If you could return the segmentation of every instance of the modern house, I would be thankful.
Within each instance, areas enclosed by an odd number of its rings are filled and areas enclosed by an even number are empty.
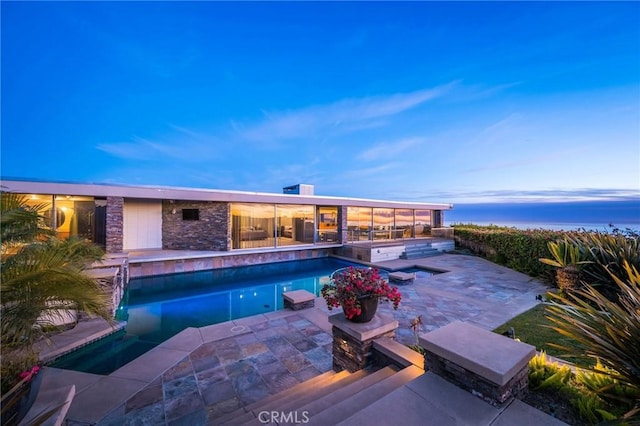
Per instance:
[[[104,247],[107,253],[137,252],[137,263],[132,261],[131,275],[136,276],[206,269],[252,263],[301,259],[323,256],[333,253],[366,261],[372,261],[398,258],[405,250],[407,244],[444,239],[452,244],[452,229],[443,227],[444,212],[453,208],[451,204],[433,204],[322,196],[314,195],[314,186],[301,184],[283,188],[283,194],[173,187],[88,184],[2,179],[0,183],[2,191],[23,194],[50,219],[52,227],[60,237],[76,236],[84,238]],[[147,259],[143,253],[155,253]]]

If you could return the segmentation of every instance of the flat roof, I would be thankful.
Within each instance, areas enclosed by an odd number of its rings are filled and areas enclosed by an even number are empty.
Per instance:
[[[449,210],[453,208],[453,204],[424,203],[327,196],[256,192],[195,188],[141,185],[137,186],[106,184],[57,182],[0,178],[0,187],[3,191],[19,193],[58,195],[69,195],[103,197],[109,196],[138,199],[174,200],[195,201],[210,201],[291,204],[324,205],[401,208],[441,210]]]

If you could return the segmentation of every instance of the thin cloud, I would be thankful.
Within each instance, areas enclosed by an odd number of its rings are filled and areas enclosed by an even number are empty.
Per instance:
[[[416,137],[412,138],[408,138],[386,143],[379,144],[359,154],[357,158],[363,160],[369,161],[392,157],[402,153],[412,148],[425,142],[428,139],[421,137]]]
[[[493,86],[473,85],[465,86],[461,86],[459,91],[452,97],[452,100],[463,102],[467,102],[489,98],[522,84],[522,82],[513,82],[509,83],[506,83]]]
[[[474,191],[432,191],[427,194],[421,193],[415,195],[405,194],[405,198],[419,200],[443,199],[448,200],[465,200],[459,204],[469,204],[493,202],[557,202],[580,201],[640,201],[640,190],[617,188],[578,188],[576,189],[547,189],[525,190],[496,190]]]
[[[224,141],[211,135],[173,124],[168,124],[174,132],[156,141],[136,136],[131,141],[100,143],[96,148],[117,157],[130,160],[151,160],[165,158],[184,161],[189,163],[207,161],[221,156],[225,146],[237,144],[247,140],[258,142],[257,148],[271,150],[283,148],[286,143],[297,140],[321,139],[331,135],[357,132],[383,126],[388,118],[416,107],[430,100],[444,95],[456,82],[432,88],[408,93],[399,93],[394,95],[347,99],[326,105],[317,105],[293,111],[271,113],[263,110],[264,120],[253,126],[244,127],[236,121],[230,121],[230,134]],[[403,149],[402,143],[411,144],[410,140],[399,144],[398,149]],[[368,155],[371,157],[376,155],[372,150]]]
[[[337,132],[342,129],[365,126],[371,122],[402,113],[443,95],[453,87],[455,82],[433,88],[407,93],[401,93],[385,96],[346,99],[327,105],[318,105],[292,111],[271,113],[265,112],[265,118],[262,123],[242,129],[236,122],[236,128],[244,138],[254,141],[274,141],[298,138],[325,132]]]
[[[353,169],[345,172],[343,177],[352,178],[362,178],[372,176],[379,176],[391,170],[402,166],[402,163],[396,162],[391,162],[393,163],[388,163],[374,167],[367,168]]]
[[[187,163],[196,163],[221,158],[220,150],[223,144],[214,138],[178,126],[170,125],[178,133],[167,136],[164,140],[152,140],[136,136],[132,137],[132,141],[106,143],[98,144],[95,148],[116,157],[128,160],[138,160],[149,161],[170,159]]]
[[[560,159],[567,156],[575,154],[584,150],[582,147],[576,147],[578,148],[560,151],[548,154],[525,158],[512,161],[506,161],[489,163],[475,168],[469,168],[461,171],[460,173],[466,174],[505,169],[520,168],[524,166],[528,166],[538,164],[544,164],[550,161]]]
[[[502,135],[509,132],[513,130],[513,126],[519,122],[523,118],[522,114],[518,113],[513,113],[506,117],[496,122],[483,129],[481,133],[482,135],[491,136]]]

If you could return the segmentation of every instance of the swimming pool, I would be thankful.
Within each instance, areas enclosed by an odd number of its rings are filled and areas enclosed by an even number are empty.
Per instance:
[[[124,329],[57,359],[49,365],[54,367],[97,374],[109,374],[188,327],[199,327],[283,309],[282,292],[303,289],[318,295],[322,286],[329,281],[329,275],[338,268],[357,264],[331,258],[276,263],[133,279],[129,283],[115,319],[128,321]]]

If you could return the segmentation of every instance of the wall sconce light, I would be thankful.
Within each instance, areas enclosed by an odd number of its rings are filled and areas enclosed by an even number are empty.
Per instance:
[[[176,214],[176,210],[174,207],[171,212],[173,213],[171,214]]]

